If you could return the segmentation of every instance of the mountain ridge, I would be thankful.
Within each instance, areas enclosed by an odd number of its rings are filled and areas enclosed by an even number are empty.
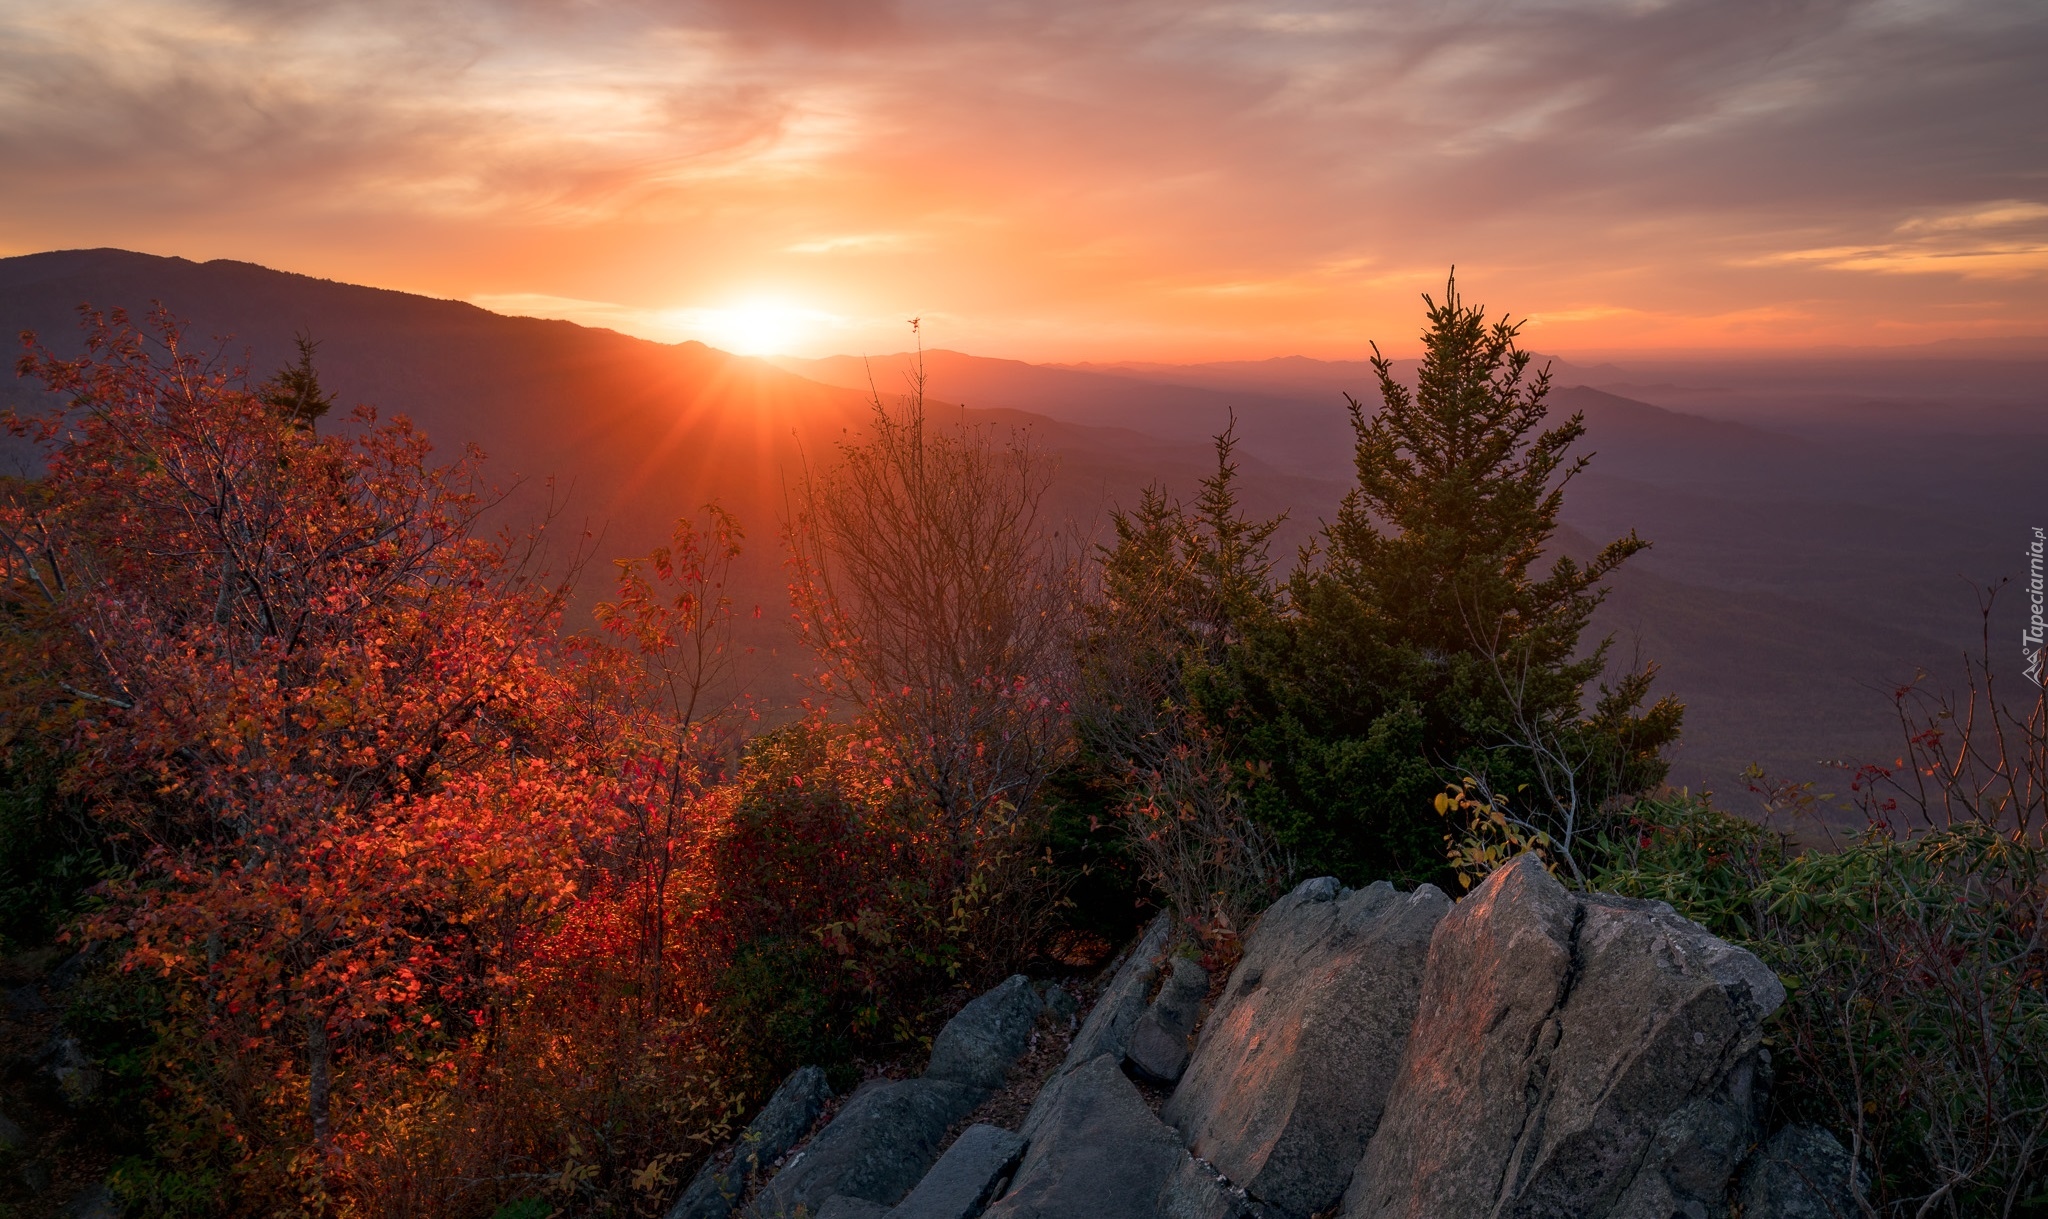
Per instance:
[[[1825,777],[1820,759],[1890,754],[1890,709],[1871,692],[1951,659],[1978,635],[1975,614],[1943,568],[1985,575],[2020,553],[1998,531],[2034,467],[2022,446],[1986,450],[1969,436],[1905,443],[1880,433],[1845,437],[1686,413],[1583,385],[1553,390],[1554,409],[1586,411],[1593,464],[1580,489],[1567,495],[1561,549],[1572,553],[1646,522],[1653,549],[1620,572],[1594,630],[1644,638],[1670,689],[1692,707],[1674,779],[1731,790],[1748,760],[1792,777]],[[290,359],[296,332],[312,331],[324,380],[343,400],[410,416],[443,446],[479,442],[496,480],[527,474],[506,510],[509,518],[557,509],[568,533],[587,526],[598,559],[647,551],[675,518],[712,499],[739,513],[751,539],[739,578],[762,615],[743,624],[757,679],[775,698],[794,698],[801,661],[778,605],[784,580],[773,536],[793,480],[859,426],[868,408],[865,388],[812,380],[789,364],[849,380],[857,362],[762,361],[694,343],[662,344],[571,322],[501,316],[472,304],[279,272],[237,260],[198,261],[101,249],[0,258],[0,325],[37,330],[58,351],[77,350],[77,305],[142,311],[160,299],[198,334],[226,335],[259,374]],[[1186,499],[1215,460],[1208,440],[1237,412],[1245,508],[1256,516],[1289,515],[1274,552],[1282,560],[1332,514],[1350,478],[1350,426],[1340,398],[1316,406],[1285,384],[1247,394],[941,351],[925,353],[935,412],[993,426],[1026,428],[1062,457],[1057,506],[1085,539],[1103,537],[1108,513],[1154,483]],[[37,392],[8,379],[0,400],[31,405]],[[585,604],[610,567],[594,561],[585,569]],[[1296,356],[1286,368],[1328,365]]]

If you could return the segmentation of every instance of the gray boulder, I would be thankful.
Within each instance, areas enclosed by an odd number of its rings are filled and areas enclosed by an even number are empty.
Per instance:
[[[75,1108],[84,1106],[98,1093],[101,1077],[98,1067],[85,1052],[77,1039],[59,1029],[44,1046],[37,1058],[37,1069],[44,1079],[53,1086],[67,1105]]]
[[[1076,1035],[1061,1068],[1063,1072],[1074,1070],[1105,1054],[1120,1060],[1126,1055],[1135,1026],[1147,1007],[1147,999],[1172,930],[1168,915],[1163,913],[1155,918],[1125,957]]]
[[[1744,1163],[1733,1197],[1743,1219],[1852,1219],[1861,1214],[1851,1182],[1853,1172],[1859,1185],[1867,1185],[1867,1178],[1853,1163],[1850,1154],[1831,1133],[1814,1126],[1796,1125],[1782,1128]]]
[[[1719,1211],[1733,1169],[1754,1128],[1762,1020],[1783,1001],[1783,989],[1765,966],[1657,903],[1596,896],[1576,900],[1529,855],[1502,867],[1439,922],[1431,941],[1416,1020],[1380,1122],[1344,1198],[1345,1219],[1421,1219],[1451,1215],[1600,1215],[1612,1219],[1660,1219]]]
[[[862,1199],[852,1198],[842,1195],[834,1195],[823,1203],[816,1212],[815,1219],[883,1219],[893,1213],[893,1208]]]
[[[124,1209],[114,1191],[105,1183],[98,1183],[87,1188],[69,1202],[63,1212],[64,1219],[122,1219]]]
[[[1381,1116],[1416,1014],[1432,933],[1453,903],[1430,884],[1404,896],[1383,881],[1360,891],[1340,890],[1329,877],[1305,883],[1266,911],[1245,941],[1244,955],[1207,1021],[1187,1074],[1164,1109],[1164,1118],[1180,1129],[1190,1149],[1279,1215],[1308,1216],[1338,1202]]]
[[[1199,963],[1186,957],[1174,957],[1161,990],[1134,1025],[1126,1059],[1139,1075],[1160,1084],[1173,1084],[1180,1079],[1190,1058],[1190,1042],[1200,1020],[1201,1007],[1210,986],[1209,976]]]
[[[1075,1215],[1100,1219],[1154,1219],[1161,1214],[1163,1193],[1186,1157],[1173,1130],[1154,1116],[1113,1055],[1104,1054],[1058,1079],[1056,1091],[1040,1120],[1010,1190],[984,1212],[988,1219],[1072,1219]]]
[[[933,1164],[949,1127],[974,1109],[988,1095],[984,1090],[949,1080],[924,1078],[898,1081],[873,1081],[856,1092],[832,1121],[775,1175],[750,1206],[747,1213],[757,1219],[792,1219],[800,1207],[813,1215],[834,1194],[892,1206],[911,1190]]]
[[[1036,1021],[1044,1005],[1039,993],[1026,976],[1016,975],[970,1002],[944,1026],[934,1041],[926,1078],[951,1080],[968,1086],[992,1090],[1003,1087],[1008,1069],[1029,1049]]]
[[[29,1144],[29,1138],[23,1128],[4,1113],[0,1111],[0,1152],[13,1152],[21,1150]]]
[[[1056,1020],[1062,1022],[1070,1020],[1078,1013],[1079,1005],[1075,997],[1066,990],[1056,984],[1046,983],[1040,991],[1043,1008]]]
[[[708,1161],[667,1213],[667,1219],[726,1219],[746,1190],[808,1132],[832,1094],[822,1068],[806,1065],[788,1076],[745,1130],[729,1153]]]
[[[962,1133],[910,1193],[890,1212],[898,1219],[975,1219],[999,1190],[1008,1184],[1023,1155],[1026,1143],[1019,1135],[989,1124],[976,1124]]]

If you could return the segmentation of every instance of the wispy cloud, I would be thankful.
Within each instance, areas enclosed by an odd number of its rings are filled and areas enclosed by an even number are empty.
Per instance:
[[[1787,250],[1752,259],[1751,265],[1809,264],[1835,270],[2008,279],[2038,276],[2048,271],[2048,206],[2021,200],[2001,200],[1908,217],[1894,226],[1893,240],[1857,245],[1839,245]]]
[[[997,5],[920,0],[68,0],[0,0],[0,240],[11,247],[98,242],[306,252],[298,268],[351,276],[377,248],[436,291],[670,300],[686,309],[757,293],[808,298],[833,316],[951,313],[980,328],[961,342],[1073,342],[1041,354],[1088,355],[1088,345],[1170,337],[1270,351],[1387,331],[1451,262],[1557,329],[1621,340],[1645,318],[1734,316],[1767,293],[1824,327],[1829,301],[1931,327],[1996,276],[2009,317],[2048,317],[2040,251],[2048,235],[2048,146],[2036,117],[2047,109],[2048,13],[2034,0],[1929,5],[1896,0],[1560,0],[1506,5],[1465,0],[1188,4],[1178,0],[1053,0]]]

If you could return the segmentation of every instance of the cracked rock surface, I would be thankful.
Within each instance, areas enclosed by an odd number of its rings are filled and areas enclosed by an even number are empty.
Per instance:
[[[1837,1204],[1854,1178],[1849,1156],[1823,1132],[1797,1127],[1767,1139],[1760,1123],[1771,1077],[1761,1024],[1785,999],[1779,980],[1760,962],[1659,903],[1569,892],[1531,855],[1507,863],[1458,903],[1428,884],[1405,894],[1382,882],[1354,892],[1328,877],[1307,882],[1272,906],[1246,936],[1243,957],[1212,1001],[1200,963],[1168,956],[1170,923],[1157,918],[1119,964],[1058,1067],[1050,1069],[1016,1132],[966,1119],[1009,1075],[1056,991],[1015,976],[968,1004],[937,1037],[925,1077],[869,1083],[807,1144],[795,1149],[748,1207],[749,1216],[926,1219],[1328,1219],[1727,1219],[1732,1214],[1803,1219]],[[785,1085],[814,1106],[769,1126],[799,1130],[816,1110],[802,1072]],[[1155,1117],[1158,1094],[1133,1079],[1180,1080]]]
[[[1497,871],[1441,921],[1432,937],[1416,1020],[1382,1118],[1344,1198],[1344,1219],[1427,1219],[1434,1216],[1584,1216],[1588,1219],[1659,1219],[1723,1211],[1730,1175],[1754,1133],[1762,1020],[1784,1000],[1781,986],[1763,965],[1657,903],[1570,894],[1526,855]]]
[[[1431,884],[1402,895],[1384,881],[1358,891],[1337,888],[1325,878],[1304,883],[1269,909],[1247,940],[1242,958],[1203,1028],[1195,1057],[1162,1115],[1180,1129],[1191,1150],[1276,1213],[1300,1219],[1337,1203],[1381,1115],[1416,1014],[1433,931],[1453,903]]]

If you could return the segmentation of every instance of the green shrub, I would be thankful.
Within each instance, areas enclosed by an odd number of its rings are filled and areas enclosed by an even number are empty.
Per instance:
[[[1781,975],[1789,995],[1770,1032],[1781,1080],[1775,1096],[1783,1118],[1818,1122],[1836,1131],[1872,1170],[1871,1214],[1964,1216],[2040,1214],[2048,1181],[2048,948],[2042,940],[2048,903],[2048,852],[2027,836],[1966,822],[1911,836],[1875,826],[1840,851],[1792,853],[1777,833],[1683,796],[1636,805],[1631,820],[1633,839],[1605,841],[1611,862],[1593,881],[1602,891],[1663,900],[1727,938],[1751,948]]]

